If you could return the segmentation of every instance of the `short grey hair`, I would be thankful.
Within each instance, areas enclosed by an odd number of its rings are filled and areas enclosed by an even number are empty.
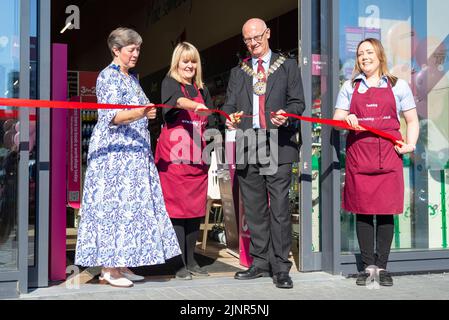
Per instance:
[[[131,45],[140,45],[143,41],[141,36],[133,29],[120,27],[112,31],[109,36],[107,42],[110,50],[113,57],[115,57],[113,50],[114,47],[120,50],[124,47]]]

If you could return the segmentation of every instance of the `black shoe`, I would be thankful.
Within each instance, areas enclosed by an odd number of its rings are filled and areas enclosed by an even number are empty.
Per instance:
[[[194,265],[196,266],[190,267],[188,265],[187,269],[192,275],[201,277],[205,277],[209,276],[208,272],[203,268],[202,268],[198,265]]]
[[[390,274],[390,273],[385,270],[381,270],[380,272],[379,270],[379,284],[382,286],[393,286],[393,280]]]
[[[269,271],[264,270],[252,265],[248,270],[244,271],[237,272],[234,277],[235,279],[242,280],[246,280],[255,279],[261,277],[269,277],[270,275]]]
[[[184,267],[183,267],[177,271],[176,274],[176,279],[187,280],[192,280],[192,277],[189,271]]]
[[[361,272],[359,272],[357,277],[356,284],[360,286],[364,286],[366,285],[366,281],[367,279],[370,275],[370,273],[363,271]]]
[[[287,272],[279,272],[273,276],[273,282],[277,288],[281,288],[288,289],[293,288],[293,282],[291,278]]]

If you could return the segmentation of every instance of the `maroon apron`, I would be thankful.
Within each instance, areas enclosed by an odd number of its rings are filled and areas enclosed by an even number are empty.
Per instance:
[[[391,142],[366,131],[350,131],[347,139],[346,150],[346,172],[342,207],[347,211],[357,214],[399,214],[403,212],[404,190],[402,156],[398,155]],[[369,88],[366,93],[358,93],[360,81],[355,88],[351,101],[350,113],[356,115],[362,125],[365,124],[389,133],[401,140],[400,125],[397,115],[395,98],[389,82],[387,88]]]
[[[167,210],[170,218],[193,218],[205,216],[207,196],[208,180],[208,165],[202,161],[202,152],[206,144],[203,138],[203,133],[207,124],[207,116],[200,116],[193,112],[180,109],[175,122],[170,123],[166,123],[162,129],[157,145],[155,155],[155,160],[159,173],[162,189]],[[182,92],[186,98],[204,105],[204,101],[201,94],[196,86],[195,87],[198,93],[197,97],[193,98],[189,96],[185,87],[181,85]],[[194,131],[197,138],[194,138]]]

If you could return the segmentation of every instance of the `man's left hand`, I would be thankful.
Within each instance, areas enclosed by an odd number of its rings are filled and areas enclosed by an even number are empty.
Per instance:
[[[278,127],[285,125],[288,119],[287,117],[281,115],[287,112],[281,109],[275,113],[271,115],[271,120],[272,124]]]

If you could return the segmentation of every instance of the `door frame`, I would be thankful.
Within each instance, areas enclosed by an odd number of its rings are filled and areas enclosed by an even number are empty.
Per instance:
[[[48,287],[49,231],[49,216],[50,208],[49,204],[50,194],[50,123],[50,109],[37,109],[36,138],[38,150],[37,153],[36,196],[35,257],[35,265],[28,268],[28,287]],[[37,14],[38,28],[37,32],[38,42],[38,98],[42,100],[50,100],[50,89],[51,83],[50,68],[51,54],[50,50],[51,38],[51,0],[37,0]]]

